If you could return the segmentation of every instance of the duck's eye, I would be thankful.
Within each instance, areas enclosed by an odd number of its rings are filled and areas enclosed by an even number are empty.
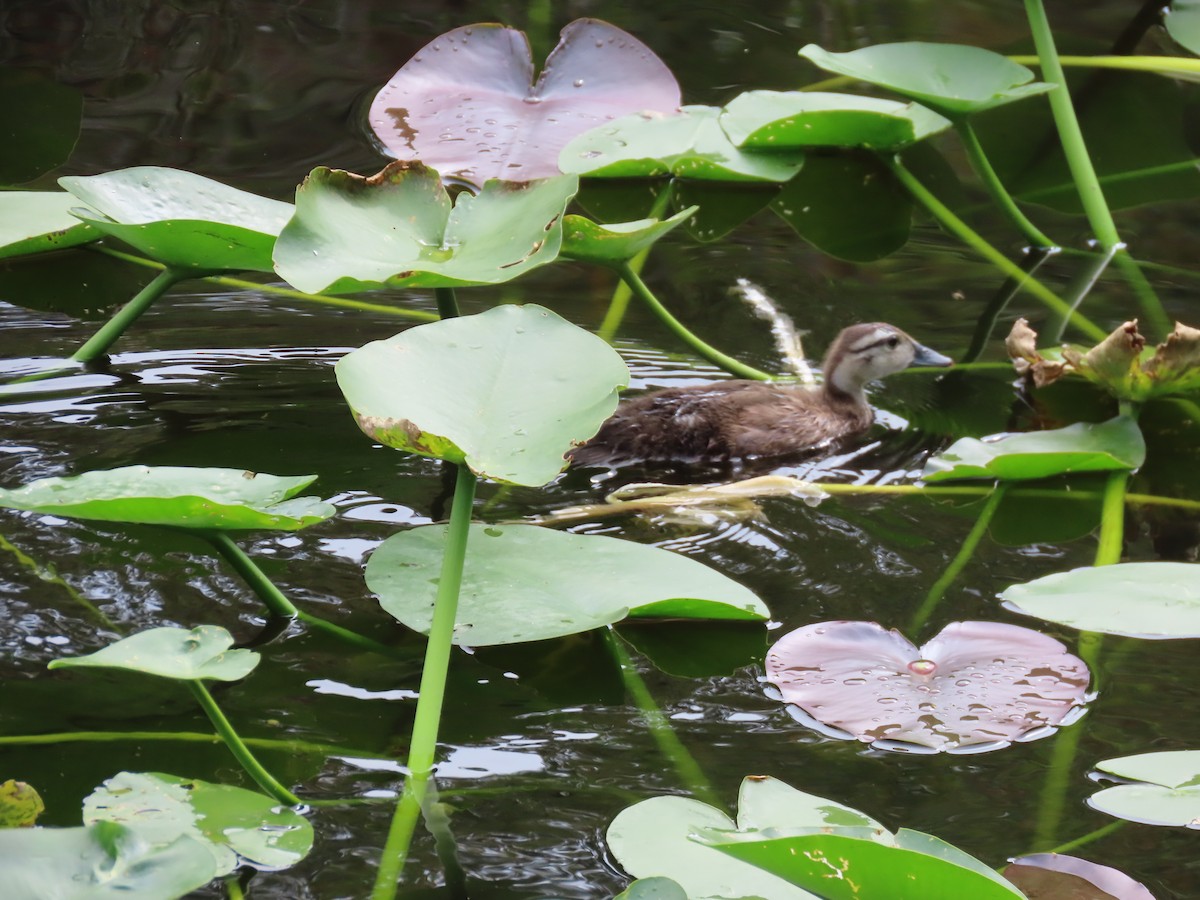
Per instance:
[[[887,346],[893,349],[899,346],[900,341],[898,336],[892,335],[887,341]]]

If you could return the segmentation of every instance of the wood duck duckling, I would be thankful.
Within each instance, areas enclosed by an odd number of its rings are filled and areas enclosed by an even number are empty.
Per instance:
[[[594,437],[567,455],[578,466],[604,466],[636,461],[720,462],[750,457],[789,457],[830,450],[867,431],[875,419],[863,389],[870,382],[913,366],[951,366],[952,360],[920,344],[899,328],[883,323],[856,324],[841,331],[829,349],[823,363],[824,383],[818,387],[747,380],[733,380],[705,385],[660,390],[623,402]]]

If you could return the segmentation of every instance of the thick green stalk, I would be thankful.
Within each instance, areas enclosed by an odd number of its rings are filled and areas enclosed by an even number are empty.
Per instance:
[[[1033,248],[1047,250],[1055,248],[1056,244],[1043,233],[1025,216],[1003,184],[991,164],[968,118],[963,117],[956,122],[955,126],[971,164],[991,197],[1000,207]]]
[[[694,758],[680,740],[667,718],[659,708],[622,642],[612,629],[608,627],[605,631],[606,643],[620,670],[626,689],[636,704],[649,731],[663,755],[674,767],[682,784],[693,798],[720,807],[719,796]]]
[[[1105,837],[1128,824],[1127,820],[1118,819],[1085,835],[1054,847],[1045,852],[1061,854],[1066,853]]]
[[[1059,730],[1054,736],[1050,762],[1040,795],[1034,835],[1032,844],[1034,852],[1043,852],[1056,843],[1056,836],[1061,823],[1074,762],[1076,758],[1083,730],[1083,723],[1077,722],[1073,725]]]
[[[970,532],[964,540],[958,553],[930,589],[926,597],[911,619],[907,631],[909,637],[915,640],[949,587],[953,583],[974,554],[988,527],[1005,493],[1007,486],[1004,482],[999,482],[993,489]]]
[[[459,465],[437,593],[407,761],[408,776],[391,824],[370,900],[390,900],[395,897],[401,872],[405,863],[417,819],[426,802],[428,783],[432,772],[451,652],[477,478],[466,465]]]
[[[103,355],[130,325],[172,286],[182,280],[196,276],[201,273],[174,269],[169,267],[163,269],[159,274],[113,316],[87,341],[71,357],[72,361],[84,363],[90,362]]]
[[[626,263],[622,263],[615,268],[635,294],[646,303],[672,332],[702,357],[740,378],[767,381],[774,380],[774,376],[753,367],[744,364],[712,347],[690,331],[667,310],[644,283],[638,274]]]
[[[913,197],[925,207],[944,228],[995,266],[1008,277],[1018,280],[1026,290],[1052,311],[1070,319],[1083,333],[1096,340],[1103,340],[1107,333],[1077,311],[1073,311],[1068,304],[1035,278],[1025,272],[1015,263],[990,244],[948,208],[914,176],[908,170],[898,156],[893,154],[880,154],[881,159]]]
[[[1126,499],[1126,489],[1130,473],[1126,471],[1116,471],[1109,474],[1104,490],[1102,503],[1100,532],[1094,565],[1099,566],[1119,563],[1122,555],[1124,531],[1124,507]]]
[[[273,777],[252,753],[220,709],[202,681],[197,679],[187,681],[191,691],[227,747],[246,771],[263,790],[281,802],[291,806],[297,806],[302,803],[294,794]]]
[[[439,316],[442,319],[458,317],[461,313],[457,302],[456,293],[454,288],[435,288],[435,296],[438,308]]]
[[[241,875],[240,872],[235,872],[228,875],[223,878],[223,883],[225,887],[228,900],[245,900],[245,894],[241,888],[240,879]]]
[[[607,342],[611,343],[625,315],[632,292],[626,281],[620,279],[614,288],[607,312],[598,329],[597,335]],[[662,219],[671,201],[673,194],[673,180],[668,180],[662,191],[657,196],[646,218]],[[652,247],[645,248],[628,261],[630,268],[640,276]]]
[[[272,615],[289,619],[296,618],[300,612],[295,606],[263,572],[245,552],[223,531],[212,530],[200,533],[250,586],[267,607]]]

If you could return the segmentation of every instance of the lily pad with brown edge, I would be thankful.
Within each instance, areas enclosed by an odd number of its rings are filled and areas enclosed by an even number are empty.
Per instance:
[[[0,828],[32,827],[45,808],[44,803],[35,788],[24,782],[10,779],[0,784]]]
[[[298,289],[312,293],[339,294],[398,287],[454,287],[507,282],[558,257],[564,213],[579,184],[573,175],[526,182],[488,181],[477,196],[462,191],[453,202],[437,172],[420,163],[394,162],[371,178],[324,167],[315,168],[296,191],[296,214],[282,230],[273,255],[277,272]]]
[[[563,225],[563,241],[560,253],[563,257],[606,265],[627,261],[651,246],[660,238],[682,224],[697,211],[697,207],[689,207],[664,220],[650,219],[618,223],[602,224],[583,216],[567,215]]]
[[[779,688],[784,702],[794,705],[828,734],[860,740],[877,748],[921,752],[980,752],[1046,736],[1078,715],[1088,698],[1089,669],[1058,641],[1021,626],[990,622],[953,622],[919,649],[895,630],[889,631],[874,622],[834,621],[808,625],[787,634],[769,650],[766,662],[767,680]]]
[[[480,186],[490,179],[525,181],[558,175],[560,152],[572,138],[612,119],[643,111],[673,114],[681,104],[680,87],[668,67],[643,43],[622,30],[603,21],[584,18],[565,26],[535,85],[530,45],[522,32],[495,24],[468,25],[443,34],[416,53],[376,95],[369,112],[370,125],[390,155],[402,160],[419,160],[446,176]]]
[[[1112,777],[1129,782],[1105,788],[1092,795],[1087,801],[1092,808],[1123,819],[1146,824],[1200,829],[1200,751],[1164,751],[1105,760],[1095,766],[1102,777]]]
[[[1075,857],[1056,853],[1040,853],[1015,858],[1002,872],[1003,876],[1017,886],[1031,900],[1155,900],[1146,887],[1119,870]]]

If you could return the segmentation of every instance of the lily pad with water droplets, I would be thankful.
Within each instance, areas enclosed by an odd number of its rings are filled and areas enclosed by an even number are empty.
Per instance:
[[[1041,853],[1016,858],[1003,871],[1004,877],[1019,887],[1029,898],[1061,898],[1065,900],[1155,900],[1148,889],[1119,870],[1075,857],[1054,853]]]
[[[1166,751],[1105,760],[1095,765],[1100,773],[1133,782],[1103,789],[1089,797],[1087,802],[1094,808],[1117,817],[1146,824],[1184,827],[1200,829],[1200,751]]]
[[[919,649],[896,631],[889,631],[874,622],[836,621],[807,625],[782,637],[767,654],[767,680],[780,688],[784,702],[795,705],[819,725],[880,748],[926,752],[978,752],[1007,746],[1010,742],[1046,736],[1085,703],[1090,676],[1087,666],[1056,640],[1019,626],[985,622],[954,622]]]
[[[391,155],[402,160],[419,160],[448,176],[479,185],[492,178],[523,181],[559,175],[558,160],[563,147],[574,137],[609,120],[643,111],[671,114],[681,105],[679,86],[669,69],[647,46],[620,29],[596,19],[579,19],[565,26],[535,85],[530,47],[524,33],[494,24],[469,25],[443,34],[415,54],[376,95],[369,112],[370,125]]]
[[[137,633],[84,656],[55,659],[49,663],[49,669],[72,668],[109,668],[138,672],[170,679],[236,681],[245,677],[257,666],[261,656],[249,649],[231,649],[234,642],[228,631],[222,627],[205,625],[189,629],[163,626]]]
[[[100,821],[115,822],[134,829],[152,844],[169,844],[184,834],[207,844],[218,863],[218,876],[246,863],[260,869],[282,869],[304,859],[313,843],[313,825],[297,812],[260,793],[233,786],[214,784],[167,774],[122,772],[106,781],[84,801],[83,814],[85,825]]]
[[[98,470],[75,476],[40,479],[15,489],[0,489],[0,506],[72,518],[169,526],[194,529],[264,529],[293,531],[324,520],[335,514],[335,507],[315,497],[294,497],[318,476],[279,476],[225,468],[130,466],[106,470]]]

